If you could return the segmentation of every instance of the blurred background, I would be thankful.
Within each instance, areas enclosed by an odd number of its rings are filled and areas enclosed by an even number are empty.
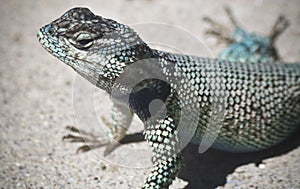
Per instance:
[[[230,1],[222,0],[211,1],[197,0],[182,1],[178,0],[91,0],[87,1],[27,0],[1,0],[0,15],[0,130],[0,188],[101,188],[105,189],[122,188],[140,188],[150,170],[150,162],[151,153],[145,142],[121,146],[105,159],[102,155],[103,149],[79,154],[75,154],[78,144],[64,142],[60,139],[69,132],[64,127],[70,125],[76,125],[76,110],[74,112],[73,95],[74,87],[80,79],[72,69],[65,65],[45,51],[39,43],[36,37],[39,28],[59,17],[70,8],[77,6],[87,7],[96,14],[131,26],[136,29],[141,37],[153,47],[165,50],[207,57],[215,57],[225,46],[212,37],[205,34],[208,25],[202,20],[205,15],[234,30],[223,8],[229,6],[240,25],[246,30],[268,35],[278,16],[283,13],[290,22],[290,26],[278,39],[275,44],[282,61],[287,62],[300,61],[300,0],[234,0]],[[187,165],[170,188],[300,188],[300,154],[299,141],[296,137],[281,146],[263,153],[249,154],[234,154],[210,150],[204,154],[198,154],[196,146],[190,144],[184,152]],[[95,89],[95,109],[99,117],[104,116],[109,118],[110,104],[109,97],[102,91]],[[85,125],[77,125],[81,129],[89,130],[101,134],[105,131],[96,124],[102,124],[99,118],[89,115],[87,110],[84,119],[92,121]],[[131,132],[142,129],[141,123],[135,118]]]

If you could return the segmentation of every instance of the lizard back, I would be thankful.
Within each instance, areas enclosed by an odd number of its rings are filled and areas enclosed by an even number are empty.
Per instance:
[[[199,143],[208,127],[213,126],[209,123],[220,123],[220,129],[214,146],[220,149],[234,151],[250,151],[264,149],[281,141],[300,125],[300,64],[271,63],[235,62],[191,56],[169,54],[162,52],[160,56],[167,60],[176,64],[177,70],[177,75],[182,74],[186,80],[186,85],[177,91],[183,100],[184,105],[191,106],[194,111],[199,111],[199,121],[197,130],[193,141]],[[223,114],[217,122],[213,120],[217,113]],[[185,128],[189,128],[188,123]]]

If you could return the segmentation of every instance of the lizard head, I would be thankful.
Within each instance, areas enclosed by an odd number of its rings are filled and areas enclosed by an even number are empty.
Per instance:
[[[136,61],[142,58],[146,58],[151,54],[151,50],[130,27],[119,23],[113,20],[104,18],[96,15],[86,8],[73,8],[66,12],[59,18],[47,25],[41,28],[38,33],[38,37],[39,41],[46,50],[69,66],[71,66],[74,70],[94,84],[103,89],[108,89],[113,81],[115,79],[122,73],[127,65]]]

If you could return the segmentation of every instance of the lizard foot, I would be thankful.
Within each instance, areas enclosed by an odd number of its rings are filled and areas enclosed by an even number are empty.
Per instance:
[[[85,144],[79,147],[76,151],[76,153],[86,152],[100,147],[106,146],[104,153],[104,157],[108,155],[121,144],[117,141],[113,141],[109,139],[100,139],[102,138],[97,136],[93,133],[87,132],[79,129],[73,126],[68,126],[65,128],[73,133],[63,136],[62,140],[67,140],[72,143],[85,143]]]
[[[224,42],[230,44],[234,42],[234,40],[231,34],[231,29],[215,21],[209,17],[203,17],[203,21],[208,22],[206,23],[210,24],[210,29],[208,29],[206,30],[206,34],[216,36],[219,41],[220,42]],[[229,7],[224,7],[224,9],[231,22],[235,29],[239,27]]]

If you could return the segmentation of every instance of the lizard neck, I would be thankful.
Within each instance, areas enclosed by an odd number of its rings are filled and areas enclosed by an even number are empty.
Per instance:
[[[123,93],[127,93],[129,89],[124,82],[119,82],[123,79],[133,79],[134,75],[133,70],[129,73],[125,70],[134,69],[137,64],[145,61],[152,58],[155,58],[155,54],[151,48],[145,43],[139,43],[130,46],[119,51],[107,53],[106,57],[108,57],[104,60],[106,63],[102,70],[103,74],[99,74],[99,78],[96,86],[107,91],[110,95],[115,86],[115,92],[122,94]]]

